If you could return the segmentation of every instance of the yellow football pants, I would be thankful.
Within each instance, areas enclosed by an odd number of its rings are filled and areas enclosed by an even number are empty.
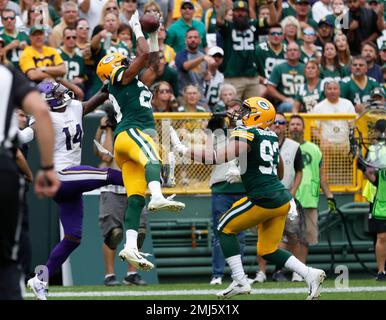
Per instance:
[[[118,166],[119,166],[122,171],[123,182],[127,192],[127,196],[136,195],[144,196],[147,188],[147,184],[145,176],[145,167],[150,162],[161,162],[157,146],[151,137],[140,130],[135,128],[131,128],[123,132],[119,133],[115,140],[114,147],[114,157]]]
[[[224,232],[226,234],[237,234],[254,226],[258,225],[258,237],[257,250],[259,255],[262,256],[276,251],[281,240],[285,224],[287,214],[289,210],[290,206],[289,202],[277,208],[264,208],[254,204],[246,196],[233,204],[231,208],[221,216],[217,230]]]

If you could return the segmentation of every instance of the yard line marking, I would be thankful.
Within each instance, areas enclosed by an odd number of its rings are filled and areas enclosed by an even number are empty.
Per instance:
[[[208,289],[202,290],[172,290],[166,291],[162,290],[158,291],[106,291],[74,292],[71,291],[67,292],[51,292],[46,296],[51,297],[107,297],[138,296],[162,296],[173,295],[177,296],[184,295],[214,295],[220,290]],[[258,294],[262,295],[273,294],[287,294],[291,293],[296,294],[308,293],[308,288],[286,288],[284,289],[252,289],[251,294]],[[336,289],[337,288],[325,288],[320,291],[326,293],[351,292],[375,292],[386,291],[386,286],[379,287],[356,287]],[[24,296],[28,298],[35,296],[31,293],[28,293]]]

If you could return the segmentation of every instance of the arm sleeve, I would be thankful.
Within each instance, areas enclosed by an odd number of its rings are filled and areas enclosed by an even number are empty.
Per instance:
[[[276,65],[273,69],[268,82],[269,84],[274,86],[277,87],[279,83],[280,77],[280,72],[278,68],[279,65]]]
[[[32,91],[36,91],[34,83],[33,83],[26,78],[26,76],[19,71],[14,68],[12,68],[13,78],[12,91],[14,94],[14,101],[17,106],[21,106],[24,99],[27,94]]]
[[[28,70],[37,68],[36,67],[36,66],[33,59],[31,51],[26,48],[20,56],[19,65],[20,68],[23,73],[27,73]]]
[[[31,142],[34,138],[34,132],[32,128],[31,127],[27,127],[27,128],[18,131],[18,139],[21,144],[25,144]]]
[[[188,60],[188,54],[187,50],[180,51],[182,52],[177,53],[176,57],[175,62],[177,69],[178,70],[184,72],[189,72],[183,68],[183,64]]]
[[[302,156],[300,147],[298,147],[295,157],[294,162],[294,168],[296,172],[298,171],[302,171],[304,167],[303,159]]]
[[[62,58],[58,52],[54,49],[53,53],[54,55],[54,65],[56,66],[61,64],[64,63],[64,62]]]
[[[251,132],[249,132],[246,130],[235,128],[231,133],[230,139],[233,139],[246,142],[249,144],[254,138],[254,134]]]

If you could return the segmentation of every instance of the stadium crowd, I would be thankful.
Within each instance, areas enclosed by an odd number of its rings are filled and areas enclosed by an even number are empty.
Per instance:
[[[152,93],[151,106],[154,112],[225,112],[237,102],[256,96],[267,98],[275,106],[280,118],[275,125],[287,124],[282,113],[344,113],[361,114],[376,96],[386,97],[386,36],[384,3],[378,0],[254,0],[242,1],[220,0],[149,0],[53,0],[49,1],[31,0],[0,0],[0,64],[12,65],[24,73],[29,80],[38,84],[45,80],[56,81],[71,90],[76,100],[88,102],[104,84],[97,75],[98,62],[107,54],[119,53],[131,61],[140,53],[141,48],[129,22],[135,12],[156,14],[162,22],[158,31],[159,63],[156,69],[149,67],[149,88]],[[315,126],[321,130],[315,131],[323,154],[348,149],[350,122],[344,121],[326,121]],[[241,198],[242,192],[228,185],[241,182],[227,171],[226,180],[216,181],[211,187],[215,197]],[[224,260],[214,252],[214,261],[220,265],[213,273],[214,278],[222,277]],[[106,280],[113,275],[113,266],[106,269]],[[105,120],[99,129],[107,131]],[[131,268],[127,276],[135,275],[135,269]],[[136,284],[145,284],[137,276]],[[297,193],[288,187],[294,197]],[[212,284],[222,283],[217,279]]]

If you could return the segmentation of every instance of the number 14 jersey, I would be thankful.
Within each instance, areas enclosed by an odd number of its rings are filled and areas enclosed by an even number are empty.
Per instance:
[[[250,147],[246,160],[239,158],[240,169],[242,181],[245,188],[247,196],[258,205],[267,208],[276,208],[286,203],[292,198],[290,194],[278,178],[277,173],[277,168],[279,161],[279,145],[277,135],[272,131],[253,128],[237,127],[231,134],[231,138],[247,142]]]

